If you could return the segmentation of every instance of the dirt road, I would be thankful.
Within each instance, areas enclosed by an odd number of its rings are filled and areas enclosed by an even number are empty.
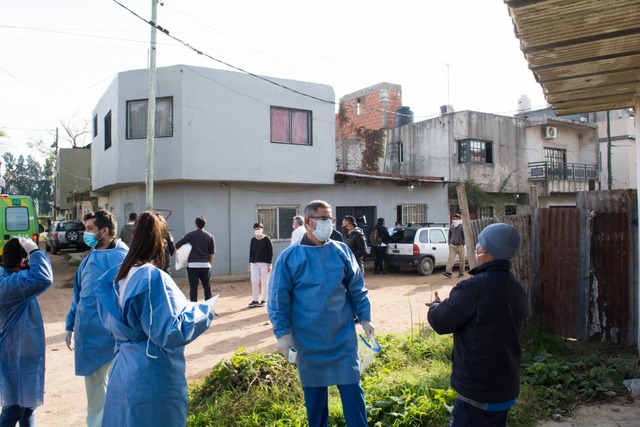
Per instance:
[[[70,265],[64,253],[50,256],[54,270],[55,285],[38,299],[44,318],[47,343],[46,362],[45,404],[36,411],[38,425],[55,427],[63,425],[71,427],[84,425],[86,402],[83,377],[75,377],[73,355],[64,344],[64,326],[72,295],[72,281],[76,268]],[[250,351],[271,351],[275,349],[275,342],[265,308],[246,308],[251,299],[249,276],[213,277],[214,293],[222,294],[215,308],[219,315],[209,330],[186,348],[187,378],[192,380],[206,375],[215,364],[224,358],[228,358],[240,347],[245,347]],[[431,299],[432,292],[437,290],[445,298],[456,280],[445,278],[438,269],[433,276],[422,277],[411,271],[384,275],[366,274],[366,281],[372,304],[373,322],[380,333],[408,331],[411,327],[425,322],[426,312],[425,302]],[[187,278],[174,278],[183,291],[188,292]]]

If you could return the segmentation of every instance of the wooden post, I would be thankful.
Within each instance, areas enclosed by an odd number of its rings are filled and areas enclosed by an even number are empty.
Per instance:
[[[538,189],[536,185],[531,185],[530,188],[530,206],[532,209],[538,207]]]
[[[470,270],[476,266],[475,251],[476,242],[473,235],[470,225],[470,219],[465,187],[461,184],[456,186],[459,206],[461,211],[463,230],[465,238],[466,256]]]

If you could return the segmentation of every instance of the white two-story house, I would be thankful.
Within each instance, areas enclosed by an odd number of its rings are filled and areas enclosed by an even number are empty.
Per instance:
[[[194,228],[197,215],[207,217],[206,229],[217,239],[213,274],[233,274],[246,272],[254,222],[264,222],[266,233],[272,238],[276,255],[289,244],[292,219],[310,200],[323,199],[334,205],[334,214],[364,214],[370,224],[379,216],[389,218],[392,224],[402,208],[417,205],[428,206],[428,221],[447,222],[446,193],[441,192],[443,177],[412,186],[399,177],[376,178],[367,175],[336,173],[334,109],[334,90],[327,85],[267,77],[261,78],[241,73],[183,65],[176,65],[157,69],[153,207],[165,215],[176,241]],[[145,209],[148,83],[148,69],[119,72],[93,110],[92,169],[92,194],[99,197],[98,206],[111,210],[122,225],[130,212],[141,212]]]

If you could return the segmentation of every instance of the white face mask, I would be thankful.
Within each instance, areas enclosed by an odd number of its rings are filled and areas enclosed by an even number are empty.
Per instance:
[[[254,233],[256,237],[258,237],[262,235],[263,233],[264,232],[260,229],[256,229],[255,231],[254,229]]]
[[[456,227],[460,225],[461,224],[461,220],[458,219],[454,219],[452,222],[453,226]]]
[[[474,258],[475,256],[476,265],[478,262],[478,258],[484,254],[484,252],[479,252],[479,248],[478,245],[477,245],[474,252]]]
[[[313,220],[316,221],[316,227],[312,234],[321,242],[324,242],[328,240],[332,233],[332,220],[328,219]]]

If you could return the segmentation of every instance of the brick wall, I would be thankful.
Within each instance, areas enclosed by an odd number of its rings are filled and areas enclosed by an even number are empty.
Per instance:
[[[380,91],[386,89],[389,97],[386,108],[387,114],[387,127],[391,128],[395,127],[395,111],[402,106],[402,95],[401,86],[388,83],[380,83],[345,96],[340,99],[340,103],[345,109],[347,120],[347,124],[341,125],[338,113],[336,116],[336,140],[355,138],[355,128],[362,126],[372,130],[383,128],[383,107],[380,97]]]

